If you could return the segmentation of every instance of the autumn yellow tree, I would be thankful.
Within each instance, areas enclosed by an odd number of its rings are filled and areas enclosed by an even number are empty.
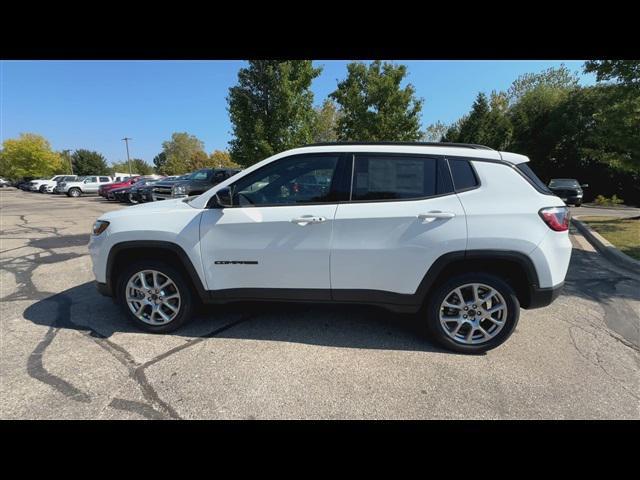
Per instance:
[[[16,139],[8,139],[4,141],[0,153],[0,175],[6,177],[14,179],[25,177],[47,177],[59,173],[67,173],[68,167],[63,163],[61,155],[57,152],[53,151],[50,144],[43,136],[31,133],[23,133]]]

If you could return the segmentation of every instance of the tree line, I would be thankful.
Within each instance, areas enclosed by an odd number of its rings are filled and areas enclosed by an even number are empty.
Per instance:
[[[416,96],[415,88],[411,83],[401,86],[408,75],[407,66],[380,61],[349,63],[345,77],[316,109],[310,84],[323,71],[309,60],[256,60],[239,70],[237,84],[229,89],[227,102],[233,132],[228,151],[217,150],[207,155],[202,141],[186,132],[176,133],[162,144],[162,151],[149,164],[140,159],[132,159],[132,172],[141,173],[179,174],[205,167],[247,167],[275,153],[311,143],[341,141],[431,141],[475,143],[528,155],[535,171],[545,180],[562,177],[577,178],[583,183],[589,183],[591,194],[617,195],[632,203],[640,204],[640,61],[607,60],[585,62],[583,69],[596,74],[597,84],[587,87],[579,86],[577,76],[563,66],[521,76],[505,91],[479,92],[469,112],[452,124],[435,123],[422,130],[420,120],[424,101]],[[101,153],[87,150],[53,152],[45,138],[32,134],[24,134],[18,139],[6,140],[0,153],[0,175],[11,177],[56,173],[72,169],[77,175],[129,170],[126,162],[113,164],[110,169]]]

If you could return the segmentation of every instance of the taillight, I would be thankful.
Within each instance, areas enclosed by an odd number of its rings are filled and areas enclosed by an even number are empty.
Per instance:
[[[568,207],[548,207],[540,210],[539,214],[546,224],[554,231],[567,231],[569,227],[570,217],[570,212]]]

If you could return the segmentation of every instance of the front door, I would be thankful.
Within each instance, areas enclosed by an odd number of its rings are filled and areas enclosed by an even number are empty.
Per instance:
[[[230,186],[233,206],[222,209],[209,209],[204,212],[201,222],[201,244],[203,263],[208,289],[219,290],[234,289],[233,296],[269,298],[291,297],[292,293],[303,299],[330,299],[330,245],[337,202],[344,199],[346,194],[343,184],[344,159],[338,154],[308,154],[288,157],[275,161],[240,179]]]

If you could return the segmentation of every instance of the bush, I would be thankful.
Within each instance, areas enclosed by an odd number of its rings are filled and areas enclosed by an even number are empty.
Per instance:
[[[619,205],[624,203],[624,199],[618,198],[615,194],[610,198],[602,195],[598,195],[595,200],[595,203],[599,205],[608,206],[614,206]]]

